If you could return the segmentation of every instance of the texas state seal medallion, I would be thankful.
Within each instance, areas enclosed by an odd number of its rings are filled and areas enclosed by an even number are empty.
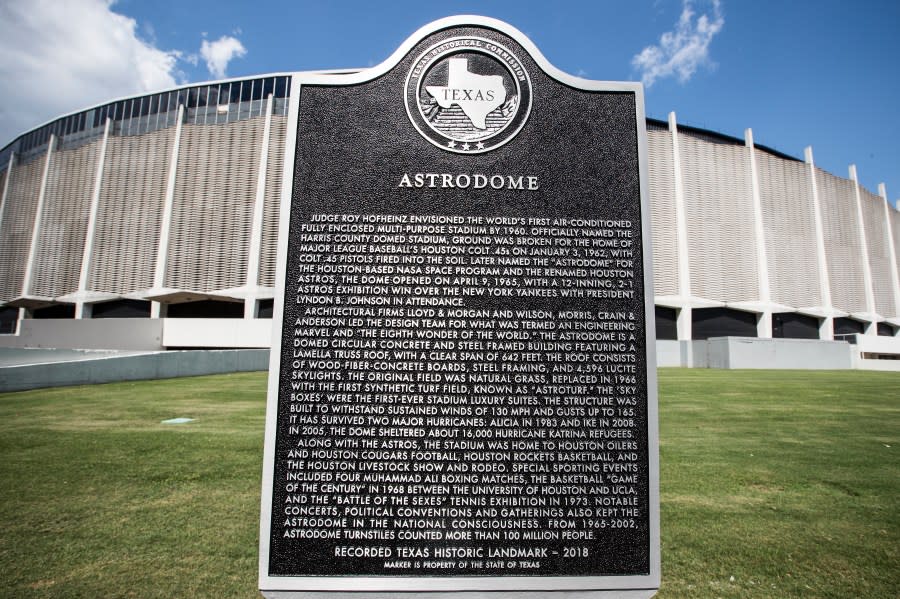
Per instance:
[[[474,36],[453,38],[432,46],[416,59],[406,80],[405,91],[406,110],[414,126],[431,143],[446,150],[463,154],[483,153],[497,148],[510,141],[521,129],[527,120],[531,109],[532,91],[530,79],[521,61],[507,48],[490,40]]]

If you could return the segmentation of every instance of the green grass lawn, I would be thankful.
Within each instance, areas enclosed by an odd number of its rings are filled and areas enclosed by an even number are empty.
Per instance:
[[[661,515],[663,574],[663,597],[769,597],[888,598],[900,596],[900,375],[863,372],[663,370],[660,374]]]
[[[266,375],[253,373],[210,377],[52,389],[0,395],[0,597],[256,597],[257,536]],[[694,597],[856,597],[889,598],[900,594],[900,375],[887,373],[660,370],[661,487],[663,586],[658,598]],[[161,420],[177,417],[196,418],[187,425],[163,425]]]

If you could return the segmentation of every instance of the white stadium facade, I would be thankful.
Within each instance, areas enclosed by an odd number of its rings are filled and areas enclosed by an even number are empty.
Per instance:
[[[0,347],[106,348],[143,350],[215,348],[266,348],[270,346],[278,218],[284,168],[292,74],[286,73],[189,86],[113,101],[55,119],[16,138],[0,152]],[[900,212],[889,204],[883,186],[876,195],[858,184],[853,166],[847,179],[816,168],[809,148],[803,161],[755,144],[748,129],[744,140],[680,124],[670,115],[668,122],[648,119],[647,128],[658,360],[660,365],[830,367],[896,369],[900,364]]]

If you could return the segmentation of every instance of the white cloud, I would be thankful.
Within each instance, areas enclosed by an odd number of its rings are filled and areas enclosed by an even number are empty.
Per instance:
[[[229,62],[234,59],[246,55],[247,50],[238,39],[232,36],[223,36],[213,42],[204,39],[201,46],[200,54],[205,61],[209,71],[216,79],[221,79],[226,77],[226,70]]]
[[[641,71],[642,82],[649,88],[658,79],[675,75],[681,83],[687,82],[701,65],[714,66],[709,56],[709,46],[714,36],[721,31],[725,23],[719,0],[712,0],[712,15],[702,14],[696,20],[692,0],[683,0],[683,9],[674,31],[665,32],[661,37],[658,45],[648,46],[632,58],[632,65]]]
[[[181,52],[161,50],[136,36],[137,23],[132,19],[112,11],[112,0],[3,0],[0,4],[0,92],[2,96],[0,107],[0,147],[21,133],[59,115],[122,96],[175,86],[179,77],[176,65]]]

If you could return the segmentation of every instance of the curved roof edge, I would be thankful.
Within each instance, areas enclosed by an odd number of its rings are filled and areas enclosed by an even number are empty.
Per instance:
[[[745,145],[745,140],[712,130],[683,124],[679,122],[677,125],[680,132],[681,131],[715,139],[729,145]],[[766,152],[779,158],[791,161],[802,162],[799,158],[790,155],[765,145],[754,143],[755,148]],[[668,129],[668,122],[663,120],[648,117],[647,122],[657,127]]]
[[[367,69],[333,69],[302,71],[285,71],[235,77],[217,80],[188,83],[172,87],[130,95],[117,97],[76,110],[65,113],[24,131],[0,148],[0,155],[5,155],[10,147],[26,136],[66,118],[88,112],[118,102],[154,95],[200,87],[274,77],[291,77],[298,74],[321,75],[344,75],[357,73]],[[714,130],[678,123],[678,130],[710,138],[731,145],[744,145],[744,140]],[[755,148],[782,159],[797,162],[803,162],[799,158],[762,144],[756,143]],[[646,117],[647,124],[664,129],[668,128],[667,121]],[[4,170],[7,164],[0,164],[0,170]]]
[[[88,112],[117,102],[136,99],[154,95],[200,87],[275,77],[291,77],[296,74],[305,72],[285,71],[243,76],[216,80],[187,83],[172,87],[145,91],[134,94],[116,97],[56,116],[34,127],[27,129],[16,136],[8,143],[0,147],[0,154],[20,139],[43,128],[51,125],[62,119]],[[323,70],[309,71],[309,73],[326,74],[346,74],[358,71],[362,69],[334,69],[330,70]],[[0,169],[5,168],[5,165],[0,165]]]

